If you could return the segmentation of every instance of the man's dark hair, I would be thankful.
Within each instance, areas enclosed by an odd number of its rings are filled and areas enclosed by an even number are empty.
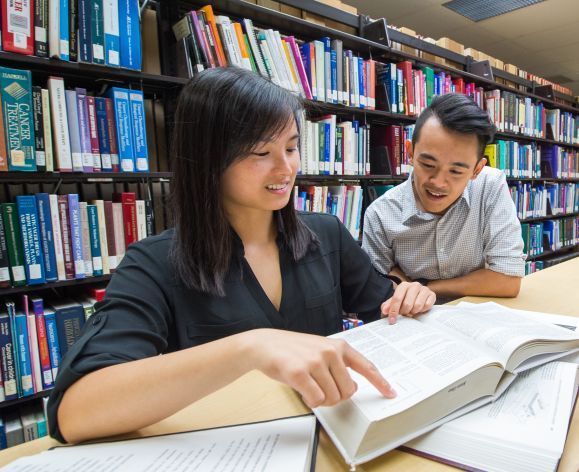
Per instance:
[[[483,110],[469,97],[460,93],[450,93],[440,96],[436,96],[428,107],[421,113],[416,122],[412,138],[412,143],[414,147],[419,140],[420,134],[423,126],[429,118],[435,117],[444,128],[463,134],[476,134],[479,145],[479,159],[483,158],[486,145],[493,141],[496,128],[490,119],[488,114]]]
[[[175,235],[170,257],[179,277],[186,286],[212,295],[224,295],[224,281],[232,262],[235,235],[227,219],[222,205],[221,190],[223,173],[232,163],[249,155],[258,144],[272,139],[294,122],[299,126],[303,103],[300,98],[255,73],[234,67],[205,70],[190,80],[181,92],[176,110],[172,144],[172,169],[174,174],[171,199],[175,229]],[[298,217],[293,205],[293,190],[288,205],[274,213],[274,218],[281,231],[282,242],[295,260],[301,259],[317,242],[317,238]]]

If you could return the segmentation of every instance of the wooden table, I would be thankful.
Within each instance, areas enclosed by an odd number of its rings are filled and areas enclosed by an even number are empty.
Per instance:
[[[251,372],[223,389],[184,409],[178,413],[154,425],[140,430],[124,437],[138,437],[241,423],[303,414],[308,411],[296,393],[284,385],[270,379],[258,372]],[[469,297],[462,300],[474,302],[495,301],[509,307],[568,315],[579,316],[579,257],[524,278],[519,296],[514,299],[497,299]],[[359,471],[407,470],[415,472],[453,470],[451,467],[398,451],[393,451],[359,467]],[[577,472],[579,468],[579,407],[574,412],[566,445],[559,472]],[[322,472],[347,471],[348,468],[326,434],[321,432],[316,470]],[[58,444],[52,438],[42,438],[0,452],[0,467],[22,456],[40,452]]]

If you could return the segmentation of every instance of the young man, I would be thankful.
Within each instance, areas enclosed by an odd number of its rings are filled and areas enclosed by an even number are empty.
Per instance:
[[[414,168],[408,180],[388,192],[371,204],[365,213],[363,247],[369,254],[377,270],[395,280],[414,280],[425,284],[441,298],[454,298],[468,295],[481,296],[514,297],[519,293],[525,258],[520,226],[504,175],[501,171],[485,166],[484,148],[494,137],[495,129],[487,114],[469,98],[461,94],[449,94],[435,98],[417,120],[412,140],[406,147]]]

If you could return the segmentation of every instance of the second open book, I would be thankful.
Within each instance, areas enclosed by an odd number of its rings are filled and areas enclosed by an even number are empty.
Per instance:
[[[427,314],[414,319],[401,317],[395,325],[389,325],[387,320],[382,320],[332,336],[345,340],[374,363],[399,394],[395,399],[384,399],[364,377],[352,373],[359,387],[353,398],[334,407],[320,407],[315,410],[316,415],[347,462],[354,465],[368,461],[452,419],[492,401],[508,387],[518,373],[579,349],[579,333],[557,326],[526,317],[495,304],[481,306],[435,307]]]

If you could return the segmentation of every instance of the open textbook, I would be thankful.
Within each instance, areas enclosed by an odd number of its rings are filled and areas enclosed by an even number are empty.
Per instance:
[[[488,403],[505,391],[518,373],[579,350],[579,333],[565,328],[530,318],[495,304],[483,310],[467,306],[435,306],[430,312],[415,319],[400,317],[395,325],[389,325],[386,318],[355,329],[336,334],[331,337],[344,339],[373,362],[398,393],[395,399],[385,399],[366,379],[352,371],[359,388],[351,399],[333,407],[320,407],[313,410],[347,463],[355,465],[368,461],[451,420]]]
[[[2,468],[2,472],[28,472],[32,471],[53,472],[158,472],[218,471],[223,472],[264,471],[292,472],[313,470],[317,445],[316,422],[313,414],[277,420],[143,438],[56,448],[31,456],[21,458]]]
[[[424,456],[460,467],[495,472],[540,472],[555,471],[564,448],[569,422],[576,396],[578,377],[577,364],[555,361],[521,373],[501,397],[491,403],[447,423],[401,447]]]

